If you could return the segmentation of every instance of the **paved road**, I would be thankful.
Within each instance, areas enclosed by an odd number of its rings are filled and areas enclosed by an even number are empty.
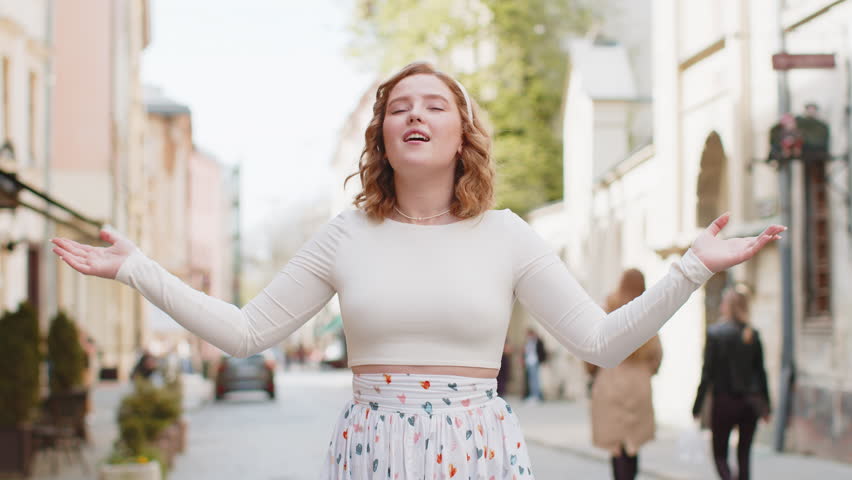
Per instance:
[[[307,480],[316,478],[337,412],[351,395],[350,381],[351,375],[348,371],[335,372],[288,372],[278,376],[279,394],[275,401],[269,401],[263,393],[246,392],[229,395],[224,402],[212,403],[190,414],[189,446],[187,452],[178,458],[171,480],[219,479],[262,480]],[[590,479],[608,478],[608,465],[599,461],[575,456],[556,449],[533,446],[530,451],[537,478],[541,480]]]

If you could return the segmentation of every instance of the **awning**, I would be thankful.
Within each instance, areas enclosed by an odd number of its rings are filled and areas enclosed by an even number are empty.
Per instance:
[[[54,199],[48,195],[20,181],[15,174],[0,169],[0,197],[3,197],[6,208],[15,208],[19,206],[29,209],[57,223],[65,226],[88,237],[98,239],[98,233],[102,227],[101,223],[87,217]],[[66,214],[71,218],[63,219],[58,217],[44,208],[40,208],[20,199],[19,194],[20,190],[25,190],[44,200],[48,205],[57,208]]]

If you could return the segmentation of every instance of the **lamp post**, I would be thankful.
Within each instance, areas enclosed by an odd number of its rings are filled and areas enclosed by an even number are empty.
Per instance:
[[[14,147],[7,139],[0,147],[0,209],[5,208],[15,209],[18,205],[18,193],[21,189],[20,185],[16,182],[14,173],[3,171],[2,167],[11,166],[15,164],[15,154]]]
[[[793,314],[792,261],[792,234],[782,236],[780,243],[782,294],[782,336],[781,369],[779,383],[779,408],[776,417],[773,446],[776,451],[783,452],[790,407],[790,400],[794,375]],[[783,156],[778,162],[779,176],[779,195],[781,214],[781,223],[793,231],[791,207],[792,173],[792,158]],[[790,96],[786,69],[779,69],[777,78],[778,86],[778,105],[780,116],[790,111]],[[783,2],[779,0],[777,4],[779,45],[782,52],[786,51],[786,39],[784,27],[781,20],[784,6]]]

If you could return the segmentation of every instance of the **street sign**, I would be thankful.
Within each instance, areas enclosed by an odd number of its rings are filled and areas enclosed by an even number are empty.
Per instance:
[[[773,70],[808,69],[829,69],[835,67],[835,58],[834,54],[797,54],[779,53],[772,56]]]

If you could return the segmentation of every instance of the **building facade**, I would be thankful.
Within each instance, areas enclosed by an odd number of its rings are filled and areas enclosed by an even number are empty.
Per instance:
[[[788,449],[852,462],[852,377],[846,372],[852,343],[850,291],[852,234],[849,218],[850,56],[852,49],[852,4],[847,1],[709,1],[655,0],[651,3],[653,122],[653,143],[612,159],[610,142],[603,142],[613,118],[584,82],[587,71],[572,72],[565,112],[566,223],[571,232],[566,259],[593,296],[600,299],[615,283],[620,269],[636,266],[644,271],[650,283],[664,274],[670,262],[685,251],[697,234],[722,212],[732,211],[732,221],[722,234],[729,236],[757,235],[768,224],[780,222],[779,174],[775,165],[768,161],[771,130],[781,118],[780,97],[789,96],[789,112],[803,119],[816,118],[830,127],[829,158],[815,162],[793,161],[791,228],[786,235],[792,250],[795,386],[789,398],[792,404],[788,427],[781,436],[778,422],[760,429],[760,440],[769,442],[777,433]],[[747,263],[715,276],[695,294],[662,330],[664,361],[654,383],[657,417],[662,423],[687,425],[699,375],[706,326],[718,320],[718,309],[724,287],[741,283],[751,291],[751,321],[762,335],[773,403],[779,406],[782,348],[782,271],[779,245],[771,245]],[[787,88],[779,91],[778,72],[773,70],[772,55],[781,51],[781,31],[789,53],[834,53],[835,68],[789,71]]]
[[[74,3],[38,0],[31,2],[5,2],[0,8],[0,82],[2,86],[0,169],[7,187],[10,173],[19,183],[18,206],[0,211],[0,239],[5,247],[0,254],[0,300],[4,309],[14,308],[19,301],[28,300],[36,306],[44,329],[58,308],[68,312],[96,343],[102,364],[115,373],[128,370],[144,328],[135,312],[133,294],[108,281],[76,275],[50,252],[49,238],[62,235],[89,243],[97,242],[97,229],[106,222],[126,232],[134,230],[130,212],[134,190],[131,174],[141,164],[141,139],[144,128],[139,81],[140,56],[148,42],[148,0],[117,2],[90,0]]]
[[[55,2],[54,23],[54,57],[51,123],[52,190],[56,198],[82,212],[99,224],[109,224],[137,241],[141,227],[139,206],[141,186],[135,182],[142,167],[142,141],[145,123],[140,77],[141,53],[150,42],[148,1],[111,2],[104,0],[86,0],[81,2]],[[122,377],[127,374],[146,335],[138,296],[129,289],[111,281],[81,275],[62,265],[57,274],[57,305],[70,313],[95,341],[99,352],[101,365],[113,375]],[[59,226],[55,234],[93,243],[94,237]]]
[[[46,82],[50,59],[50,4],[45,0],[20,3],[4,3],[0,8],[0,111],[0,170],[41,191],[45,191],[49,178],[47,153],[49,149],[47,123],[48,116]],[[47,225],[44,216],[35,211],[20,206],[0,209],[0,310],[14,310],[21,301],[28,301],[38,308],[43,322],[49,301],[44,297],[48,286],[46,257],[42,247]],[[21,201],[41,207],[42,203],[27,190],[18,194]],[[11,186],[4,177],[4,189]]]

